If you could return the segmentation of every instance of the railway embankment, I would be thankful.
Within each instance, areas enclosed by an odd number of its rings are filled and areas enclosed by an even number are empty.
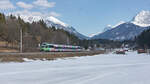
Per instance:
[[[91,56],[99,54],[103,54],[107,52],[103,50],[99,50],[101,51],[91,51],[77,52],[39,52],[25,53],[0,53],[0,62],[25,62],[24,58],[25,59],[31,60],[35,61],[33,60],[39,60],[43,61],[48,60],[52,60],[61,59],[69,57],[74,57],[87,56]]]

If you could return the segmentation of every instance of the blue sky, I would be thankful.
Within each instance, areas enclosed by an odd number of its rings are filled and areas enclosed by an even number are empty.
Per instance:
[[[10,13],[13,12],[13,13],[18,12],[33,14],[41,15],[46,17],[52,15],[66,23],[73,26],[78,31],[83,34],[88,36],[94,33],[96,33],[102,31],[104,27],[105,27],[108,25],[114,25],[121,21],[129,21],[138,13],[143,10],[150,10],[150,0],[0,0],[0,12]]]

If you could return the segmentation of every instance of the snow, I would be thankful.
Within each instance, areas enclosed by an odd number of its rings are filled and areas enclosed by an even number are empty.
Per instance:
[[[120,21],[120,22],[113,26],[111,27],[114,28],[115,28],[120,25],[126,23],[125,21]]]
[[[59,24],[65,27],[68,27],[68,25],[63,22],[52,16],[44,18],[40,16],[36,16],[28,15],[29,16],[24,15],[20,15],[21,18],[26,22],[32,23],[33,22],[37,22],[41,20],[48,21],[50,21],[56,24]],[[18,17],[18,15],[15,16]]]
[[[120,21],[120,22],[113,26],[112,25],[108,25],[104,28],[102,32],[100,32],[93,34],[89,35],[90,39],[91,38],[95,36],[99,35],[107,31],[115,28],[120,25],[125,23],[125,21]]]
[[[28,62],[35,61],[27,58],[23,58],[24,61]]]
[[[144,54],[138,54],[135,52],[129,52],[125,55],[117,55],[112,53],[108,54],[104,54],[92,56],[80,57],[61,59],[60,59],[53,61],[36,61],[32,62],[16,63],[0,63],[0,68],[1,66],[0,73],[0,80],[1,84],[150,84],[150,79],[149,81],[150,75],[150,55]]]
[[[33,22],[37,22],[43,19],[39,16],[28,16],[20,15],[21,18],[26,22],[32,23]]]
[[[105,32],[112,29],[112,26],[111,25],[107,25],[103,30],[103,32]]]
[[[117,27],[118,26],[127,22],[123,21],[120,21],[120,22],[113,26],[111,25],[107,25],[106,29],[104,29],[104,32],[108,30],[110,30]]]
[[[150,11],[142,11],[138,14],[137,14],[132,22],[134,24],[142,27],[146,27],[150,26]]]
[[[97,32],[99,33],[94,33],[89,35],[90,38],[94,37],[94,36],[102,33],[104,32]]]
[[[45,19],[55,23],[56,24],[60,24],[65,27],[68,27],[68,25],[61,21],[52,16],[48,17]]]
[[[120,38],[119,36],[114,39],[119,40],[124,40],[125,38],[125,36],[121,36]],[[112,40],[113,40],[113,39],[112,38]]]

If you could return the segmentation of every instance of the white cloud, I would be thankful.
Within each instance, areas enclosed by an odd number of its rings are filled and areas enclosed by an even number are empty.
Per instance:
[[[22,10],[24,11],[17,11],[10,13],[14,15],[19,15],[32,16],[43,16],[45,15],[39,12],[34,12],[26,10]]]
[[[33,5],[22,2],[17,2],[16,4],[20,7],[25,9],[29,9],[33,8]]]
[[[15,6],[9,1],[11,0],[0,0],[0,9],[2,10],[15,9]]]
[[[50,15],[56,17],[61,16],[61,15],[55,12],[50,12]]]
[[[56,3],[54,2],[48,2],[48,0],[37,0],[34,2],[32,3],[38,6],[49,8],[50,8],[54,7]]]
[[[42,13],[40,12],[32,11],[26,10],[22,10],[24,11],[16,11],[9,14],[8,15],[12,14],[18,16],[18,15],[31,16],[39,16],[43,18],[50,17],[48,16],[52,16],[56,17],[61,16],[61,15],[55,12]]]

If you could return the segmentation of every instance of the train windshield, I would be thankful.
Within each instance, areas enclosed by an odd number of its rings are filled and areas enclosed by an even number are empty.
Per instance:
[[[42,45],[44,46],[41,46],[41,48],[45,48],[47,46]]]

